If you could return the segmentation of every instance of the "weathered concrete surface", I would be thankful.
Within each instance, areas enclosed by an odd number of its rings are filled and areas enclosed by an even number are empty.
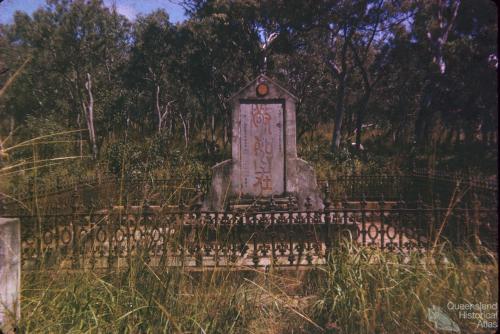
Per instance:
[[[20,317],[20,275],[21,265],[20,261],[21,257],[20,240],[20,224],[19,219],[12,219],[0,218],[0,328],[10,333],[11,328]]]
[[[293,194],[297,197],[300,210],[305,208],[306,200],[309,196],[311,208],[316,210],[324,208],[323,201],[318,190],[317,182],[315,172],[313,166],[305,160],[298,158],[289,160],[289,164],[292,166],[289,169],[290,174],[287,179],[287,188],[289,193]]]
[[[209,210],[213,211],[220,210],[224,208],[231,193],[231,178],[233,167],[233,163],[231,159],[228,159],[212,167],[212,185],[209,190],[202,207],[203,210]]]
[[[223,210],[228,199],[237,199],[253,197],[262,198],[273,196],[278,197],[293,194],[299,199],[299,208],[304,210],[306,197],[311,197],[311,209],[321,209],[323,205],[317,187],[314,170],[308,163],[297,157],[296,136],[296,104],[297,98],[273,80],[264,75],[260,75],[231,98],[232,108],[232,159],[223,162],[213,167],[213,173],[212,185],[204,204],[204,209]],[[262,97],[257,95],[256,88],[261,83],[266,83],[269,88],[269,93]]]

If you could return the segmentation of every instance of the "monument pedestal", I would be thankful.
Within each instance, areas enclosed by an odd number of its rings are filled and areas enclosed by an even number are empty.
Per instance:
[[[233,108],[232,119],[232,159],[221,162],[213,167],[212,184],[203,206],[205,210],[221,211],[225,209],[229,202],[240,202],[244,200],[258,200],[274,198],[283,198],[291,196],[296,198],[299,209],[305,209],[308,201],[312,210],[322,209],[323,205],[318,189],[314,169],[309,163],[297,157],[296,140],[295,96],[265,75],[260,75],[231,98]]]

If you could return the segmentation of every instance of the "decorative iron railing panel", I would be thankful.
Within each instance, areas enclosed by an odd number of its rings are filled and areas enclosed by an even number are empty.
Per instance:
[[[351,238],[360,245],[374,247],[393,252],[425,252],[438,236],[447,238],[453,245],[473,247],[481,243],[489,247],[496,247],[498,236],[498,218],[496,211],[479,208],[456,208],[452,210],[438,208],[424,207],[419,203],[411,208],[400,203],[391,207],[382,202],[377,209],[367,209],[363,206],[358,209],[336,208],[327,207],[326,211],[319,211],[217,212],[156,212],[147,207],[140,211],[114,210],[104,210],[100,212],[21,217],[22,229],[23,268],[109,268],[126,267],[130,262],[140,258],[153,266],[175,265],[192,266],[266,266],[271,265],[286,266],[322,264],[332,249],[336,247],[342,238]]]

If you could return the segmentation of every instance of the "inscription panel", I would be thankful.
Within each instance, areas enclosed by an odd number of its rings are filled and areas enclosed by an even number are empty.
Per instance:
[[[278,195],[284,193],[284,172],[285,168],[284,161],[285,157],[284,142],[284,128],[283,105],[279,103],[275,104],[258,104],[242,103],[240,111],[241,122],[240,127],[241,177],[240,182],[243,195],[262,196]]]

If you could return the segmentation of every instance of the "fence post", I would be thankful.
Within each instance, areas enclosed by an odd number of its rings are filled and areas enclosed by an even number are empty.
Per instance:
[[[21,257],[20,224],[19,219],[0,218],[0,333],[3,329],[8,332],[14,328],[16,322],[20,319],[20,299]]]
[[[362,194],[362,199],[360,203],[361,219],[362,229],[361,227],[362,239],[362,245],[366,247],[367,242],[366,237],[367,237],[366,218],[366,206],[367,206],[365,193]],[[375,242],[375,240],[371,240],[371,242]]]
[[[325,253],[325,259],[328,264],[332,249],[332,244],[330,226],[331,218],[330,214],[332,209],[332,203],[330,199],[330,188],[327,180],[324,185],[324,198],[323,202],[324,206],[323,212],[324,218],[324,230],[323,235],[324,233]]]
[[[380,213],[379,211],[380,217],[380,231],[381,249],[383,250],[385,247],[385,234],[387,226],[386,222],[385,221],[385,211],[384,213],[385,206],[385,202],[384,197],[382,192],[378,205],[379,203],[379,207]],[[392,245],[391,245],[389,250],[392,251],[393,249]]]
[[[72,269],[80,269],[80,253],[79,236],[80,230],[79,232],[80,219],[79,214],[80,208],[79,204],[80,201],[80,197],[78,193],[78,186],[76,186],[72,195],[72,207],[71,205],[72,213],[72,243],[71,266]]]
[[[422,197],[420,193],[418,193],[416,203],[416,220],[417,218],[416,224],[417,230],[420,236],[423,233],[425,238],[425,242],[422,247],[428,250],[431,242],[431,234],[429,226],[427,223],[424,227],[424,222],[423,215],[424,207]],[[422,239],[419,236],[419,243]]]
[[[406,208],[406,204],[404,200],[403,199],[402,194],[400,194],[400,198],[397,203],[398,216],[398,220],[396,224],[399,236],[398,237],[398,244],[400,250],[403,250],[404,246],[403,231],[406,231],[407,225],[405,222],[406,218],[405,210]],[[413,250],[410,248],[410,243],[408,243],[407,251],[408,250],[409,251]]]

